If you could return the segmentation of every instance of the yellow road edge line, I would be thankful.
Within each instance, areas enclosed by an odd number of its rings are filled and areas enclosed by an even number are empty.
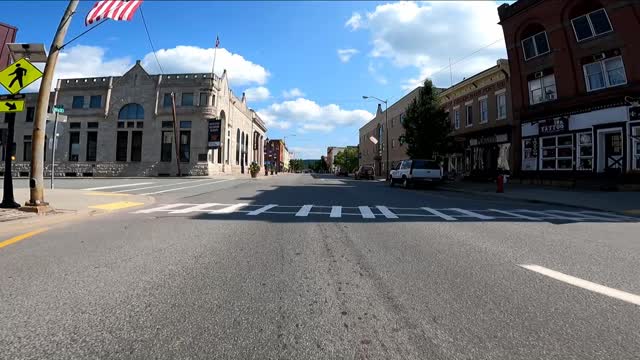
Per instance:
[[[135,202],[121,201],[123,202],[117,202],[97,205],[89,206],[89,208],[104,210],[111,211],[127,208],[132,207],[145,205],[143,204],[145,203]]]
[[[33,236],[39,234],[48,230],[48,228],[43,228],[36,230],[19,235],[4,241],[0,242],[0,248],[2,248],[20,241]]]
[[[630,209],[632,210],[626,210],[622,212],[629,215],[640,215],[640,209]]]

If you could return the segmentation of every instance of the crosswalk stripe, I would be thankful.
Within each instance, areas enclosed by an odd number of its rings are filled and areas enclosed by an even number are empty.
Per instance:
[[[398,217],[397,215],[392,212],[385,206],[379,206],[379,205],[375,207],[387,218],[390,219],[397,219]]]
[[[152,188],[165,187],[190,183],[196,183],[209,180],[210,179],[203,179],[199,180],[195,180],[182,182],[175,183],[171,183],[159,185],[149,186],[138,188],[130,189],[126,189],[117,191],[113,191],[113,193],[120,193],[136,191],[150,189]]]
[[[331,212],[330,214],[330,218],[341,218],[342,216],[342,206],[332,206]]]
[[[477,218],[483,220],[490,220],[495,218],[493,217],[484,215],[474,212],[471,211],[458,208],[452,208],[449,210],[453,210],[469,216]]]
[[[571,218],[577,220],[584,219],[602,220],[606,220],[608,219],[601,217],[603,216],[597,216],[585,214],[559,210],[548,210],[545,212],[553,214],[559,213],[558,214],[566,215],[569,217],[573,217]],[[614,221],[620,221],[612,218],[609,220]]]
[[[180,214],[199,211],[202,211],[206,209],[221,204],[215,203],[204,203],[206,204],[201,204],[174,211],[171,211],[170,214]]]
[[[145,182],[141,183],[128,184],[118,185],[106,186],[90,188],[82,189],[84,191],[91,191],[108,189],[126,187],[130,187],[134,186],[143,185],[153,184],[153,182]]]
[[[176,204],[171,204],[158,207],[144,210],[140,210],[133,213],[149,213],[156,212],[169,211],[173,211],[170,209],[172,209],[187,205],[192,205],[194,204],[178,203]]]
[[[592,214],[609,218],[609,217],[622,220],[633,220],[633,219],[637,220],[637,218],[611,213],[602,212],[594,211],[583,211],[580,213],[588,214]]]
[[[304,217],[308,216],[313,206],[314,205],[305,205],[300,208],[300,209],[295,215],[295,216],[300,217]]]
[[[231,179],[227,179],[225,180],[215,181],[211,182],[203,183],[195,185],[183,187],[168,189],[154,192],[139,194],[142,195],[148,195],[159,194],[168,192],[181,190],[191,188],[208,185],[224,182],[233,180]]]
[[[529,220],[539,220],[536,218],[525,215],[520,214],[513,212],[503,210],[493,209],[487,209],[493,212],[497,212],[503,214],[511,216],[518,218]]]
[[[547,211],[538,211],[534,210],[520,209],[519,212],[523,212],[535,214],[539,215],[545,218],[549,218],[563,220],[571,220],[575,221],[577,219],[574,217],[568,217],[546,212]]]
[[[368,206],[360,206],[358,207],[363,218],[370,219],[372,219],[376,217]]]
[[[267,211],[278,206],[275,204],[271,204],[267,205],[255,210],[248,213],[246,214],[249,216],[255,216]]]
[[[228,206],[224,208],[210,211],[207,213],[212,214],[229,214],[234,212],[239,209],[248,205],[247,203],[239,203],[241,204],[236,204]]]
[[[458,219],[443,213],[437,210],[427,207],[423,207],[420,209],[422,209],[447,221],[454,221]]]

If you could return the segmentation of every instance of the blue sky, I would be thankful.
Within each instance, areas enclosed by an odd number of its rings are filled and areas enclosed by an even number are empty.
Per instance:
[[[216,33],[221,42],[216,65],[216,74],[227,68],[235,94],[247,92],[249,105],[258,111],[269,126],[268,136],[274,138],[287,137],[287,145],[301,158],[318,158],[331,145],[357,145],[359,128],[371,118],[377,106],[376,101],[362,100],[362,95],[371,95],[396,101],[426,77],[432,77],[437,86],[444,87],[493,65],[498,58],[506,56],[496,9],[500,2],[489,1],[435,2],[332,2],[156,1],[146,0],[142,7],[161,64],[166,72],[209,72]],[[60,59],[56,75],[63,78],[121,74],[139,58],[151,73],[159,72],[145,33],[140,13],[130,22],[107,22],[68,46]],[[18,27],[18,42],[43,43],[48,47],[66,5],[66,1],[14,1],[4,6],[21,8],[3,21]],[[84,18],[94,1],[81,1],[68,33],[67,40],[84,31]],[[469,54],[485,46],[481,51],[469,58]],[[455,64],[449,73],[449,58]]]

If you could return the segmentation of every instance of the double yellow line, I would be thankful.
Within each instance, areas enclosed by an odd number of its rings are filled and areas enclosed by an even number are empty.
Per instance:
[[[31,237],[46,231],[49,229],[47,228],[42,228],[36,230],[19,235],[4,241],[0,242],[0,248],[3,248],[23,240],[27,238]]]

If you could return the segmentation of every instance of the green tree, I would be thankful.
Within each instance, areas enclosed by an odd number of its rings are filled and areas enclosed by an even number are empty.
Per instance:
[[[354,171],[358,166],[358,148],[354,147],[346,147],[343,151],[339,152],[335,157],[334,164],[340,167],[340,168],[349,172]]]
[[[438,96],[437,90],[433,85],[431,80],[427,79],[419,92],[418,97],[411,102],[406,111],[403,125],[405,132],[403,141],[407,144],[407,153],[410,158],[422,158],[431,159],[437,154],[443,154],[447,152],[448,146],[447,138],[451,130],[448,116],[441,105]]]

